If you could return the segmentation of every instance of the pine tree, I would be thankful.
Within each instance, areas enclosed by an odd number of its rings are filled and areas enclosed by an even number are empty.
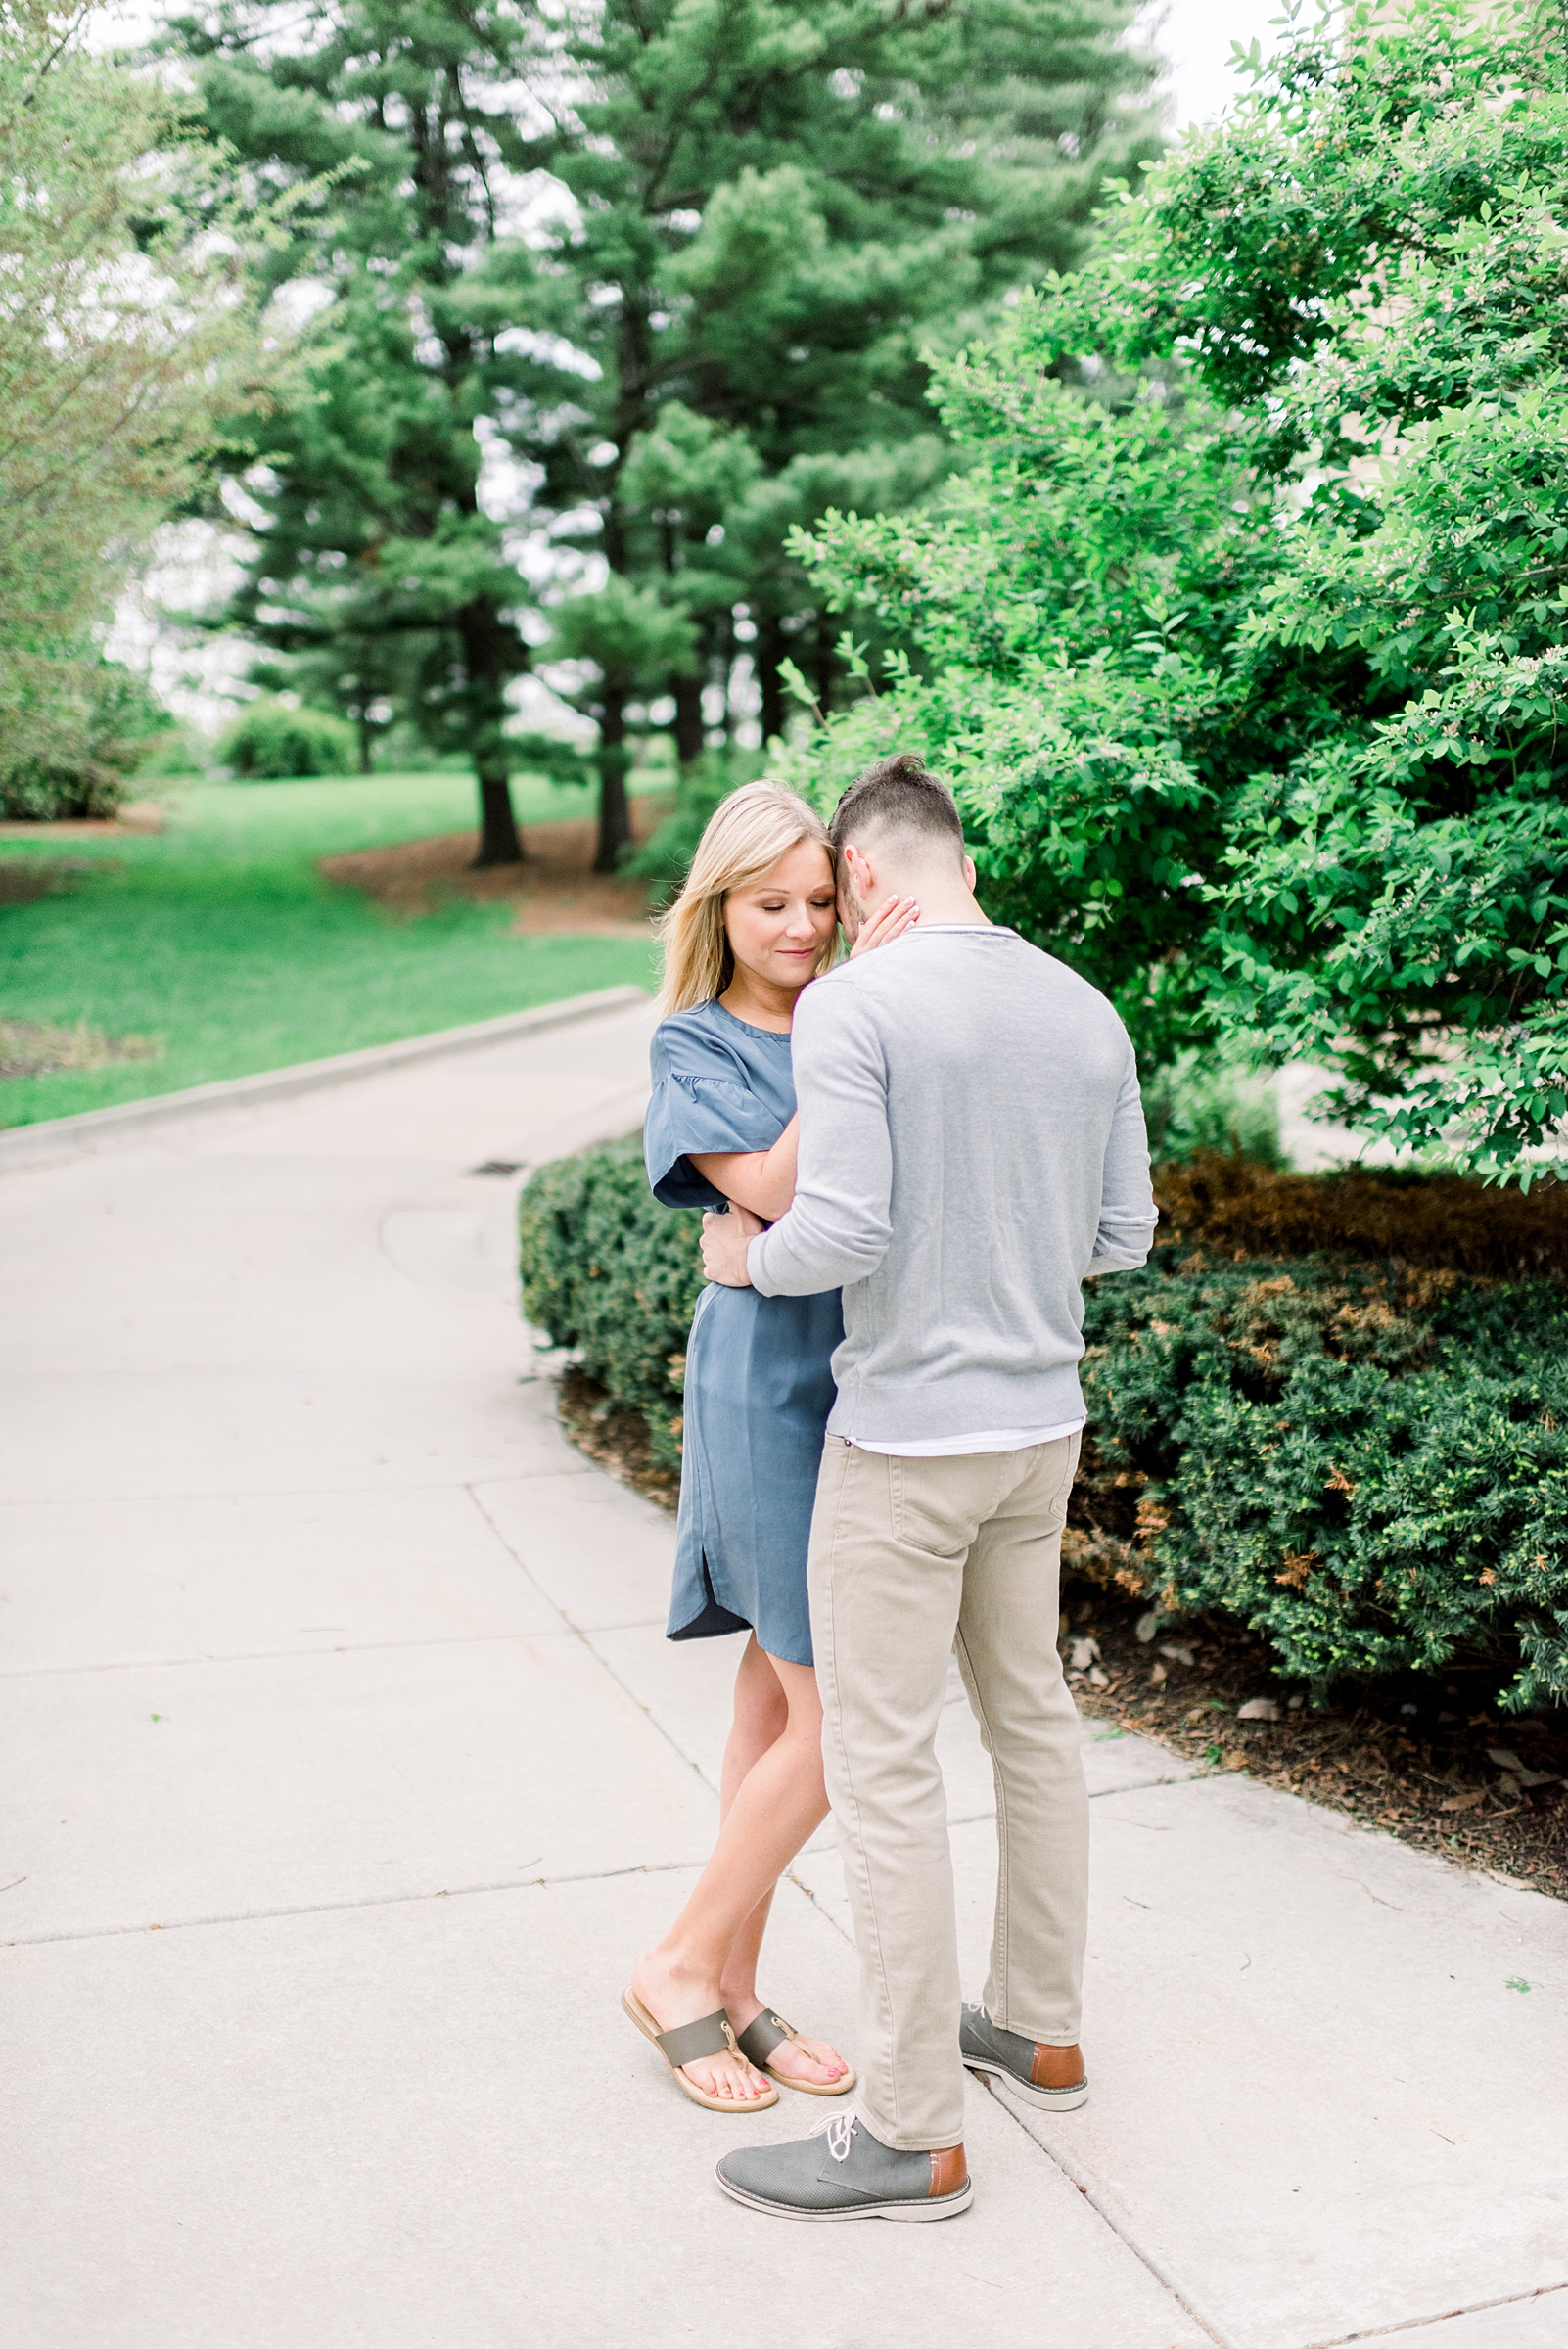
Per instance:
[[[264,515],[238,618],[275,647],[296,652],[377,633],[408,639],[409,701],[429,732],[472,745],[485,814],[482,861],[517,852],[506,789],[505,688],[530,659],[517,617],[530,597],[481,499],[483,436],[525,465],[558,584],[576,575],[549,650],[584,663],[599,738],[601,868],[613,867],[626,839],[627,714],[667,692],[682,758],[702,749],[704,682],[726,681],[745,642],[761,679],[764,729],[781,721],[780,664],[803,648],[830,698],[834,632],[788,546],[790,529],[865,495],[896,504],[925,494],[946,461],[932,433],[921,340],[955,341],[1010,284],[1074,257],[1102,180],[1153,146],[1137,103],[1151,65],[1125,41],[1132,0],[601,0],[588,12],[444,0],[345,0],[305,21],[273,6],[238,5],[180,27],[214,129],[273,182],[342,169],[334,199],[300,226],[277,272],[311,276],[333,295],[314,329],[316,392],[258,435],[250,485]]]
[[[689,619],[692,652],[669,680],[682,760],[701,750],[704,678],[725,687],[742,629],[761,685],[763,739],[782,726],[782,663],[806,649],[824,708],[833,696],[835,624],[788,549],[792,530],[869,497],[878,511],[922,497],[946,467],[926,399],[925,337],[954,341],[1007,286],[1075,257],[1104,176],[1153,149],[1149,117],[1130,103],[1149,80],[1149,61],[1123,41],[1133,12],[1119,0],[1087,0],[1072,11],[1020,0],[910,9],[875,0],[812,7],[729,0],[605,0],[585,24],[571,19],[559,41],[559,81],[585,94],[529,154],[575,197],[576,210],[541,254],[540,292],[556,298],[547,319],[594,372],[540,377],[503,418],[512,446],[539,469],[535,507],[561,542],[594,547],[610,569]],[[599,861],[612,864],[627,832],[621,789],[628,688],[624,668],[601,668],[597,702],[604,785]],[[566,607],[557,645],[591,660],[596,601]]]
[[[352,673],[398,681],[398,699],[434,744],[471,756],[480,791],[480,865],[518,860],[522,853],[510,795],[506,690],[530,660],[516,618],[530,594],[480,496],[484,450],[476,429],[493,410],[506,368],[495,340],[520,307],[505,272],[530,274],[527,248],[495,243],[496,215],[520,140],[503,86],[528,53],[529,23],[505,5],[407,7],[398,0],[357,0],[300,18],[264,5],[223,6],[210,21],[181,20],[170,32],[198,68],[208,127],[271,184],[289,188],[336,174],[328,199],[300,207],[269,267],[273,286],[300,277],[328,299],[312,325],[307,391],[254,428],[240,459],[254,520],[246,578],[227,617],[274,651],[306,659],[352,690]]]

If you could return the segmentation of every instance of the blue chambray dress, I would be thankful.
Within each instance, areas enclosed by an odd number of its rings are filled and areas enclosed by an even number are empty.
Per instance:
[[[683,1451],[673,1589],[668,1635],[672,1639],[712,1636],[750,1627],[766,1652],[792,1664],[812,1664],[807,1582],[808,1537],[827,1416],[835,1397],[830,1358],[843,1336],[840,1291],[768,1299],[752,1290],[710,1285],[699,1299],[688,1343],[683,1400]],[[645,1162],[655,1195],[664,1205],[682,1209],[722,1208],[724,1198],[689,1164],[689,1153],[766,1151],[776,1141],[796,1110],[789,1036],[749,1026],[713,1001],[663,1021],[651,1041],[652,1098],[644,1127]]]

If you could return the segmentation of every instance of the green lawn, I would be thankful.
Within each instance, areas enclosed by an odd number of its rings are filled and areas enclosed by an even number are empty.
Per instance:
[[[329,886],[314,869],[319,856],[458,830],[474,822],[474,782],[465,774],[425,773],[247,785],[181,786],[163,835],[66,842],[48,837],[0,841],[0,858],[69,858],[99,866],[66,893],[0,909],[0,1017],[156,1038],[159,1057],[0,1082],[0,1125],[21,1125],[416,1035],[621,983],[653,984],[653,951],[634,939],[509,936],[510,908],[457,900],[414,921],[393,921],[353,892]],[[587,793],[520,779],[513,788],[521,820],[535,823],[589,813]]]

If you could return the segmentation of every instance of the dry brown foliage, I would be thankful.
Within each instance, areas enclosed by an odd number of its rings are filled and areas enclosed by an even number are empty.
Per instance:
[[[1155,1171],[1155,1190],[1161,1213],[1160,1239],[1190,1242],[1227,1258],[1329,1256],[1391,1259],[1409,1266],[1453,1269],[1482,1278],[1568,1277],[1568,1183],[1542,1183],[1526,1195],[1456,1176],[1427,1176],[1360,1169],[1317,1174],[1281,1174],[1238,1157],[1211,1153]]]

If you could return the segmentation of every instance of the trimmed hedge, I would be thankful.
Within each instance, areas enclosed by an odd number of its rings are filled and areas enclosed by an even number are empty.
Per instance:
[[[650,1194],[639,1135],[537,1169],[523,1189],[520,1214],[521,1261],[525,1314],[557,1345],[579,1350],[583,1369],[616,1399],[643,1413],[654,1458],[670,1467],[679,1463],[685,1344],[704,1279],[700,1255],[701,1214],[666,1210]]]
[[[1201,1251],[1165,1241],[1143,1271],[1094,1284],[1088,1299],[1084,1383],[1091,1440],[1075,1496],[1072,1564],[1158,1598],[1169,1612],[1216,1610],[1240,1619],[1270,1641],[1280,1670],[1322,1692],[1341,1677],[1443,1670],[1457,1651],[1522,1656],[1508,1702],[1568,1698],[1568,1293],[1554,1281],[1487,1285],[1457,1272],[1313,1260],[1210,1263]]]
[[[1516,1202],[1471,1183],[1365,1176],[1282,1177],[1209,1160],[1156,1177],[1168,1217],[1147,1268],[1088,1286],[1083,1376],[1090,1422],[1066,1543],[1069,1569],[1150,1595],[1169,1613],[1221,1611],[1267,1637],[1282,1672],[1323,1694],[1338,1679],[1441,1671],[1460,1652],[1514,1669],[1509,1704],[1568,1699],[1568,1285],[1549,1276],[1502,1281],[1471,1267],[1503,1260],[1561,1270],[1568,1228],[1560,1195]],[[649,1193],[635,1138],[538,1170],[524,1190],[522,1212],[524,1310],[557,1344],[579,1348],[584,1371],[643,1414],[657,1458],[678,1459],[684,1340],[701,1283],[698,1217],[661,1209]],[[1249,1213],[1316,1237],[1318,1253],[1288,1258],[1232,1247]]]

